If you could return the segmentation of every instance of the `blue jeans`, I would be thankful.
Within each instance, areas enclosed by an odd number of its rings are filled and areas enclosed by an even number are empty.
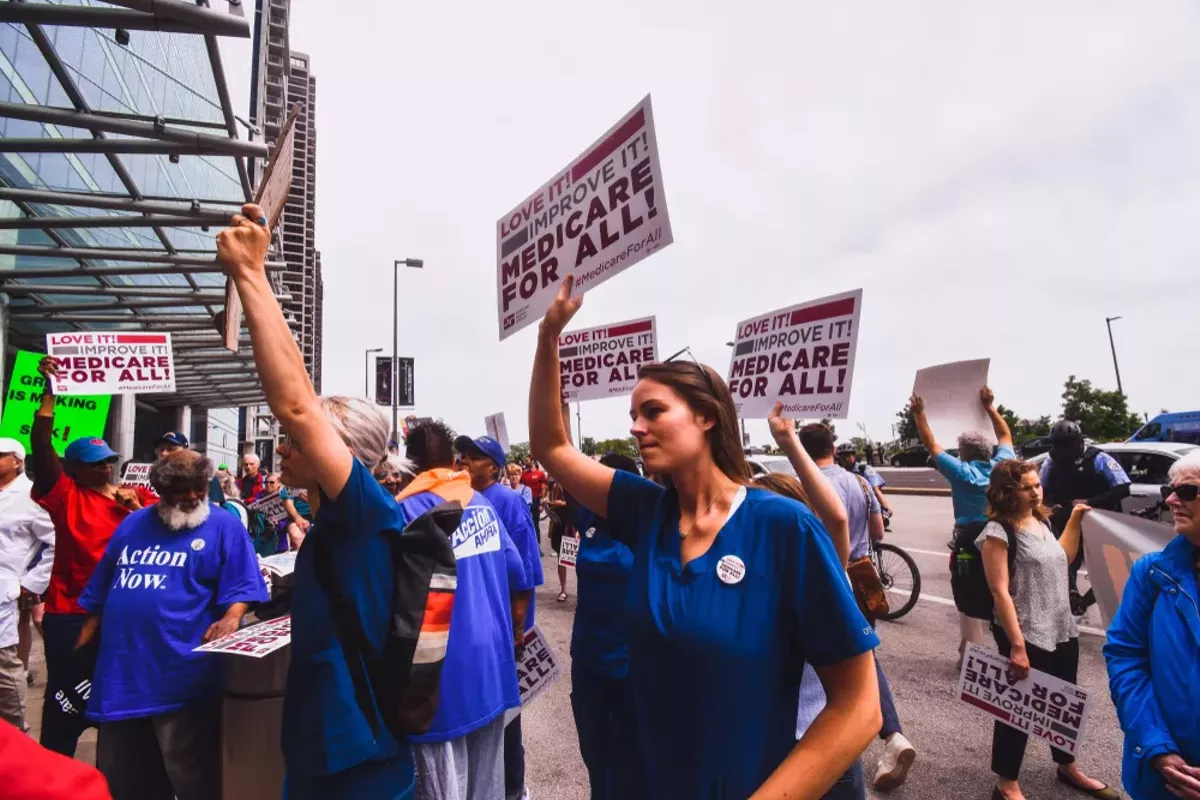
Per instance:
[[[78,738],[90,725],[84,718],[84,714],[66,714],[54,697],[58,691],[70,688],[73,649],[88,615],[82,614],[45,613],[43,623],[44,646],[47,669],[47,682],[44,698],[40,744],[47,749],[74,758]]]
[[[410,756],[405,756],[383,761],[368,761],[335,774],[323,776],[299,776],[285,775],[283,800],[342,800],[347,797],[356,800],[412,800],[415,794],[414,767]]]
[[[902,733],[902,729],[889,683],[883,671],[876,653],[875,664],[877,677],[879,686],[880,704],[883,721],[880,733],[880,738],[885,740],[894,733]]]
[[[865,781],[863,767],[861,761],[856,760],[852,766],[822,798],[822,800],[865,800]]]
[[[573,664],[571,702],[577,729],[580,753],[588,771],[592,800],[638,800],[649,796],[641,754],[638,748],[636,723],[624,680],[598,676]]]

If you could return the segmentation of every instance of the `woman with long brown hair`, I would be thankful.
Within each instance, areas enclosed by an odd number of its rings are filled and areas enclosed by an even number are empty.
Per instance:
[[[574,278],[568,276],[540,326],[530,394],[531,451],[582,505],[606,519],[635,554],[627,602],[630,659],[629,684],[648,773],[649,794],[656,798],[797,798],[813,800],[822,796],[856,759],[879,729],[878,692],[871,652],[878,641],[858,609],[835,552],[814,515],[799,503],[747,485],[751,479],[741,446],[735,408],[726,384],[714,370],[688,361],[643,365],[631,400],[632,429],[647,471],[664,476],[665,487],[598,463],[570,446],[560,410],[558,337],[583,300],[570,296]],[[799,742],[794,738],[800,680],[805,662],[816,667],[829,703]]]
[[[1037,464],[1011,460],[993,466],[987,491],[989,521],[977,539],[995,606],[993,633],[1000,653],[1011,660],[1011,674],[1016,680],[1026,677],[1032,667],[1075,684],[1079,657],[1078,632],[1068,598],[1068,566],[1080,547],[1081,521],[1089,506],[1076,505],[1061,539],[1056,541],[1048,525],[1048,511],[1042,504],[1043,494]],[[997,721],[993,733],[992,768],[999,778],[992,800],[1022,800],[1018,779],[1028,735]],[[1102,798],[1120,798],[1115,791],[1082,773],[1071,754],[1051,748],[1053,760],[1058,764],[1059,781],[1083,793]]]

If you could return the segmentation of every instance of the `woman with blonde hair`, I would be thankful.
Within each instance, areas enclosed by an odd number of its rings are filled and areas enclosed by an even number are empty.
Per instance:
[[[1010,674],[1013,679],[1024,679],[1033,668],[1075,684],[1077,678],[1079,655],[1078,631],[1068,598],[1068,566],[1080,547],[1081,521],[1089,507],[1077,504],[1060,540],[1056,540],[1048,524],[1048,511],[1042,504],[1043,494],[1037,464],[1009,459],[993,466],[987,491],[989,521],[976,540],[996,610],[992,630],[1000,653],[1011,660]],[[1022,800],[1023,795],[1017,782],[1029,736],[998,721],[994,724],[991,770],[999,777],[993,800]],[[1119,793],[1084,774],[1071,754],[1051,747],[1053,760],[1058,764],[1057,780],[1076,790],[1095,797],[1118,800]]]

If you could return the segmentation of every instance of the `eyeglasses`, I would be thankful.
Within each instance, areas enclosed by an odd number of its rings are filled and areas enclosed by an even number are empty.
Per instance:
[[[681,356],[686,354],[687,357],[699,371],[703,377],[711,393],[714,397],[718,396],[717,389],[708,369],[703,366],[694,356],[689,347],[686,347],[666,359],[662,363],[671,363]]]
[[[1170,496],[1175,495],[1183,502],[1194,502],[1200,492],[1200,485],[1194,484],[1180,484],[1175,486],[1167,485],[1160,486],[1163,500],[1167,500]]]

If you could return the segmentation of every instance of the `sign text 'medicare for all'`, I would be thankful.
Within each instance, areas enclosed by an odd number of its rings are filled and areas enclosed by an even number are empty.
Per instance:
[[[78,333],[47,334],[47,353],[55,359],[59,371],[52,384],[56,394],[86,394],[171,393],[176,390],[170,333]]]
[[[637,382],[640,365],[658,361],[655,318],[649,317],[587,329],[565,332],[559,338],[560,378],[564,402],[575,402],[630,394]]]

